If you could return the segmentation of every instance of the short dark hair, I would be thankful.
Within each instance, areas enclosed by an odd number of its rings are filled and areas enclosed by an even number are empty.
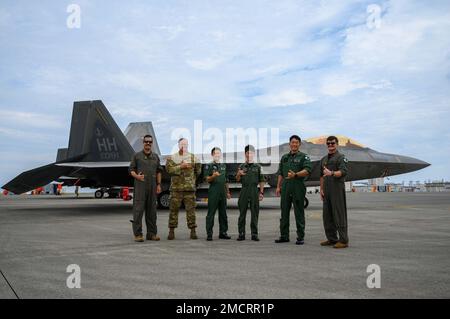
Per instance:
[[[213,155],[216,150],[220,151],[221,153],[221,149],[218,147],[213,147],[211,151],[211,155]]]
[[[289,142],[290,142],[294,139],[299,140],[297,141],[301,142],[301,138],[297,135],[293,135],[289,138]]]
[[[153,139],[152,135],[148,134],[146,134],[143,138],[144,141],[146,138],[151,138],[153,141]]]
[[[246,146],[245,147],[245,153],[250,152],[248,151],[255,152],[255,149],[253,145],[248,145]]]
[[[186,138],[182,137],[178,140],[178,144],[179,143],[183,140],[188,140]]]
[[[339,145],[339,141],[337,137],[335,136],[328,136],[326,141],[329,142],[327,141],[331,141],[335,140],[337,145],[338,143]]]

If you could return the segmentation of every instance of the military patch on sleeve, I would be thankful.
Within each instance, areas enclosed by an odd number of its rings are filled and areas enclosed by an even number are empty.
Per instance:
[[[305,155],[305,159],[308,160],[310,160],[309,156]]]
[[[346,163],[348,163],[348,159],[345,157],[344,156],[343,161]]]

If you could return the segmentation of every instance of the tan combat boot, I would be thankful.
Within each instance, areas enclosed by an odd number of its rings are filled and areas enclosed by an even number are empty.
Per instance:
[[[322,246],[333,246],[337,243],[335,242],[331,242],[333,241],[325,240],[327,241],[323,241],[319,244]]]
[[[340,242],[336,243],[333,247],[337,249],[346,248],[348,247],[348,244],[346,243],[345,243]]]
[[[194,239],[198,239],[196,232],[196,230],[197,229],[193,228],[191,230],[190,238],[196,240]]]
[[[147,240],[158,241],[160,240],[160,237],[157,235],[150,235],[152,236],[147,236]]]
[[[175,239],[174,228],[170,228],[169,231],[168,240],[173,240]]]
[[[143,235],[137,235],[139,236],[135,236],[134,239],[135,242],[144,242],[144,238]]]

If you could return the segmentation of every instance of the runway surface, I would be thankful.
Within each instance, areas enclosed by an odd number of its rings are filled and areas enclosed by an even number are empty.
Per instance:
[[[161,242],[134,243],[131,231],[131,203],[116,199],[94,199],[86,196],[77,199],[70,195],[60,196],[0,196],[0,269],[12,287],[20,298],[450,298],[450,193],[350,193],[348,199],[350,248],[341,250],[320,246],[319,242],[324,239],[321,211],[321,202],[318,195],[309,195],[310,205],[306,211],[306,242],[304,246],[295,246],[295,225],[291,211],[291,243],[275,244],[274,240],[279,236],[279,200],[275,198],[265,199],[260,212],[260,242],[236,242],[238,211],[235,199],[229,201],[228,210],[229,230],[232,240],[217,240],[218,225],[216,216],[214,241],[206,242],[205,225],[206,207],[204,203],[198,204],[197,215],[199,240],[190,240],[184,210],[180,214],[180,220],[174,241],[167,241],[168,210],[158,211],[158,225]],[[367,266],[376,263],[381,269],[381,288],[368,289],[366,282],[368,277]],[[68,276],[67,265],[78,264],[81,270],[81,288],[69,289],[66,284]],[[15,298],[14,293],[4,278],[0,275],[0,298]],[[249,219],[248,215],[247,228],[249,233]]]

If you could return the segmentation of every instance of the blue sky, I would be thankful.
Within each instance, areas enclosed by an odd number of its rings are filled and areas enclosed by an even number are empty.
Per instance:
[[[55,161],[57,147],[67,147],[73,101],[102,99],[122,129],[131,121],[153,121],[163,153],[169,152],[173,143],[169,136],[176,127],[192,127],[194,119],[203,119],[203,127],[259,127],[278,127],[283,140],[295,132],[304,138],[330,134],[347,135],[376,150],[411,156],[430,162],[432,166],[418,172],[391,178],[395,181],[450,179],[447,161],[450,157],[450,1],[116,1],[2,1],[0,6],[0,186],[24,170]],[[81,9],[81,29],[67,29],[67,5],[77,3]],[[379,28],[369,27],[367,7],[372,4],[380,8]]]

